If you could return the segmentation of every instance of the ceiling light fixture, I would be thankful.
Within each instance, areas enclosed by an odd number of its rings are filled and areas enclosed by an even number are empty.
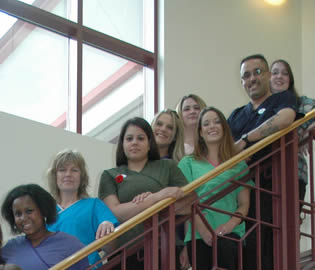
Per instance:
[[[264,0],[266,3],[277,6],[281,5],[287,1],[285,0]]]

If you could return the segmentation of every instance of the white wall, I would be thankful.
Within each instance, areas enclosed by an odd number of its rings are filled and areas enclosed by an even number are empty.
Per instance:
[[[98,183],[100,175],[103,170],[114,166],[114,153],[115,149],[114,145],[105,143],[91,138],[42,124],[15,116],[0,112],[0,118],[1,130],[0,137],[1,149],[0,160],[1,168],[0,195],[0,204],[2,204],[5,194],[14,187],[20,184],[33,183],[37,183],[46,188],[47,188],[46,171],[54,155],[59,151],[65,148],[77,149],[83,154],[88,166],[90,177],[90,186],[89,191],[91,196],[97,196]],[[5,239],[7,236],[7,227],[3,228],[5,233]],[[4,227],[5,221],[1,220],[2,227]]]

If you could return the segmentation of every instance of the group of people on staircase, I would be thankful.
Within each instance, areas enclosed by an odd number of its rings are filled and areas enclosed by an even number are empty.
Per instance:
[[[243,217],[256,217],[255,194],[252,190],[255,186],[255,179],[241,181],[251,170],[247,167],[271,151],[267,147],[253,156],[248,162],[242,161],[204,184],[185,197],[181,187],[200,178],[258,141],[290,125],[297,117],[310,111],[315,108],[315,100],[304,96],[298,96],[294,83],[294,77],[290,66],[285,60],[277,60],[269,67],[264,55],[256,54],[244,58],[240,65],[241,82],[250,99],[249,103],[234,110],[227,119],[219,109],[212,106],[207,106],[205,101],[194,93],[181,98],[175,110],[165,109],[157,114],[150,125],[144,118],[136,117],[125,122],[121,129],[116,150],[116,168],[103,170],[98,189],[98,198],[90,197],[88,193],[89,177],[86,162],[80,152],[70,149],[63,150],[56,154],[47,173],[49,192],[37,184],[26,184],[18,186],[9,191],[1,207],[2,215],[9,225],[13,234],[22,234],[10,240],[2,247],[1,256],[2,269],[48,269],[92,242],[115,231],[116,227],[158,202],[166,198],[176,198],[177,215],[187,215],[191,213],[190,204],[195,201],[205,202],[233,183],[237,185],[232,191],[202,211],[205,220],[198,215],[194,216],[196,227],[195,235],[197,252],[196,263],[197,269],[211,269],[213,263],[212,250],[214,239],[217,239],[218,266],[230,270],[238,269],[238,245],[236,240],[240,239],[251,226]],[[192,232],[191,221],[177,227],[178,238],[176,252],[176,269],[188,269],[192,262]],[[261,235],[264,241],[261,247],[262,269],[273,269],[273,239],[272,228],[262,226]],[[250,234],[244,247],[243,269],[257,269],[256,246],[256,234]],[[143,232],[144,228],[141,223],[102,249],[107,253],[124,244]],[[304,199],[307,181],[307,164],[302,150],[298,155],[300,200]],[[73,265],[70,269],[85,269],[90,266],[99,267],[101,258],[97,251]],[[260,205],[262,219],[272,223],[272,200],[262,195]],[[127,257],[127,269],[143,269],[143,261],[139,261],[137,254]],[[303,138],[314,125],[314,119],[299,127],[299,137]],[[265,188],[271,190],[273,182],[261,176],[260,185]]]

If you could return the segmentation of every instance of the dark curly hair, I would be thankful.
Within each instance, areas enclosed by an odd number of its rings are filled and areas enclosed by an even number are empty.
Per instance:
[[[57,217],[56,206],[56,202],[54,198],[43,188],[36,184],[26,184],[24,185],[20,185],[11,190],[7,195],[2,205],[1,209],[1,213],[4,219],[9,223],[12,233],[16,234],[19,233],[15,225],[15,221],[12,208],[13,203],[15,199],[22,197],[27,195],[31,197],[31,198],[37,206],[42,216],[45,217],[46,224],[51,224],[55,222]]]
[[[156,144],[152,129],[150,125],[145,119],[138,117],[134,117],[134,118],[127,120],[123,126],[120,133],[117,149],[116,154],[116,166],[127,165],[128,161],[123,148],[123,143],[126,131],[129,126],[136,126],[142,129],[145,133],[148,139],[150,148],[148,154],[148,160],[159,160],[160,158],[159,152]]]

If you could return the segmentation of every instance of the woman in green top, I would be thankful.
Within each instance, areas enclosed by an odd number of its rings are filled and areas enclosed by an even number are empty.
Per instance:
[[[128,120],[123,126],[119,138],[116,155],[116,163],[117,167],[103,172],[99,187],[99,196],[108,206],[119,220],[121,222],[126,221],[161,200],[172,197],[178,199],[184,196],[181,187],[187,184],[187,180],[174,161],[166,159],[160,160],[160,157],[151,127],[147,121],[138,117]],[[124,244],[131,239],[143,231],[141,224],[123,235],[118,242]],[[138,262],[135,257],[128,260],[128,269],[143,269],[143,262]],[[185,204],[187,199],[176,202],[176,208],[181,208],[181,205]],[[183,208],[179,214],[186,214],[190,212],[189,208]],[[191,200],[195,197],[190,196]]]
[[[213,107],[208,107],[201,112],[198,122],[194,151],[192,155],[183,158],[178,165],[186,177],[190,183],[212,170],[217,166],[234,156],[236,152],[230,130],[224,116],[220,111]],[[208,222],[218,236],[218,263],[219,267],[230,269],[237,269],[237,242],[219,237],[222,236],[227,236],[238,239],[244,234],[245,230],[244,224],[240,218],[217,212],[206,208],[203,213]],[[197,227],[196,240],[197,250],[196,257],[197,269],[212,269],[212,235],[202,222],[200,218],[196,215],[196,223]],[[239,187],[211,205],[212,207],[243,216],[246,216],[249,208],[249,198],[250,190],[247,188]],[[216,177],[212,179],[197,189],[198,196],[201,196],[228,180],[234,177],[237,179],[248,173],[246,162],[240,162],[240,163]],[[189,225],[185,240],[187,243],[188,253],[191,261],[191,228]],[[202,198],[202,201],[219,192],[229,184],[227,184],[217,189],[207,196]]]

